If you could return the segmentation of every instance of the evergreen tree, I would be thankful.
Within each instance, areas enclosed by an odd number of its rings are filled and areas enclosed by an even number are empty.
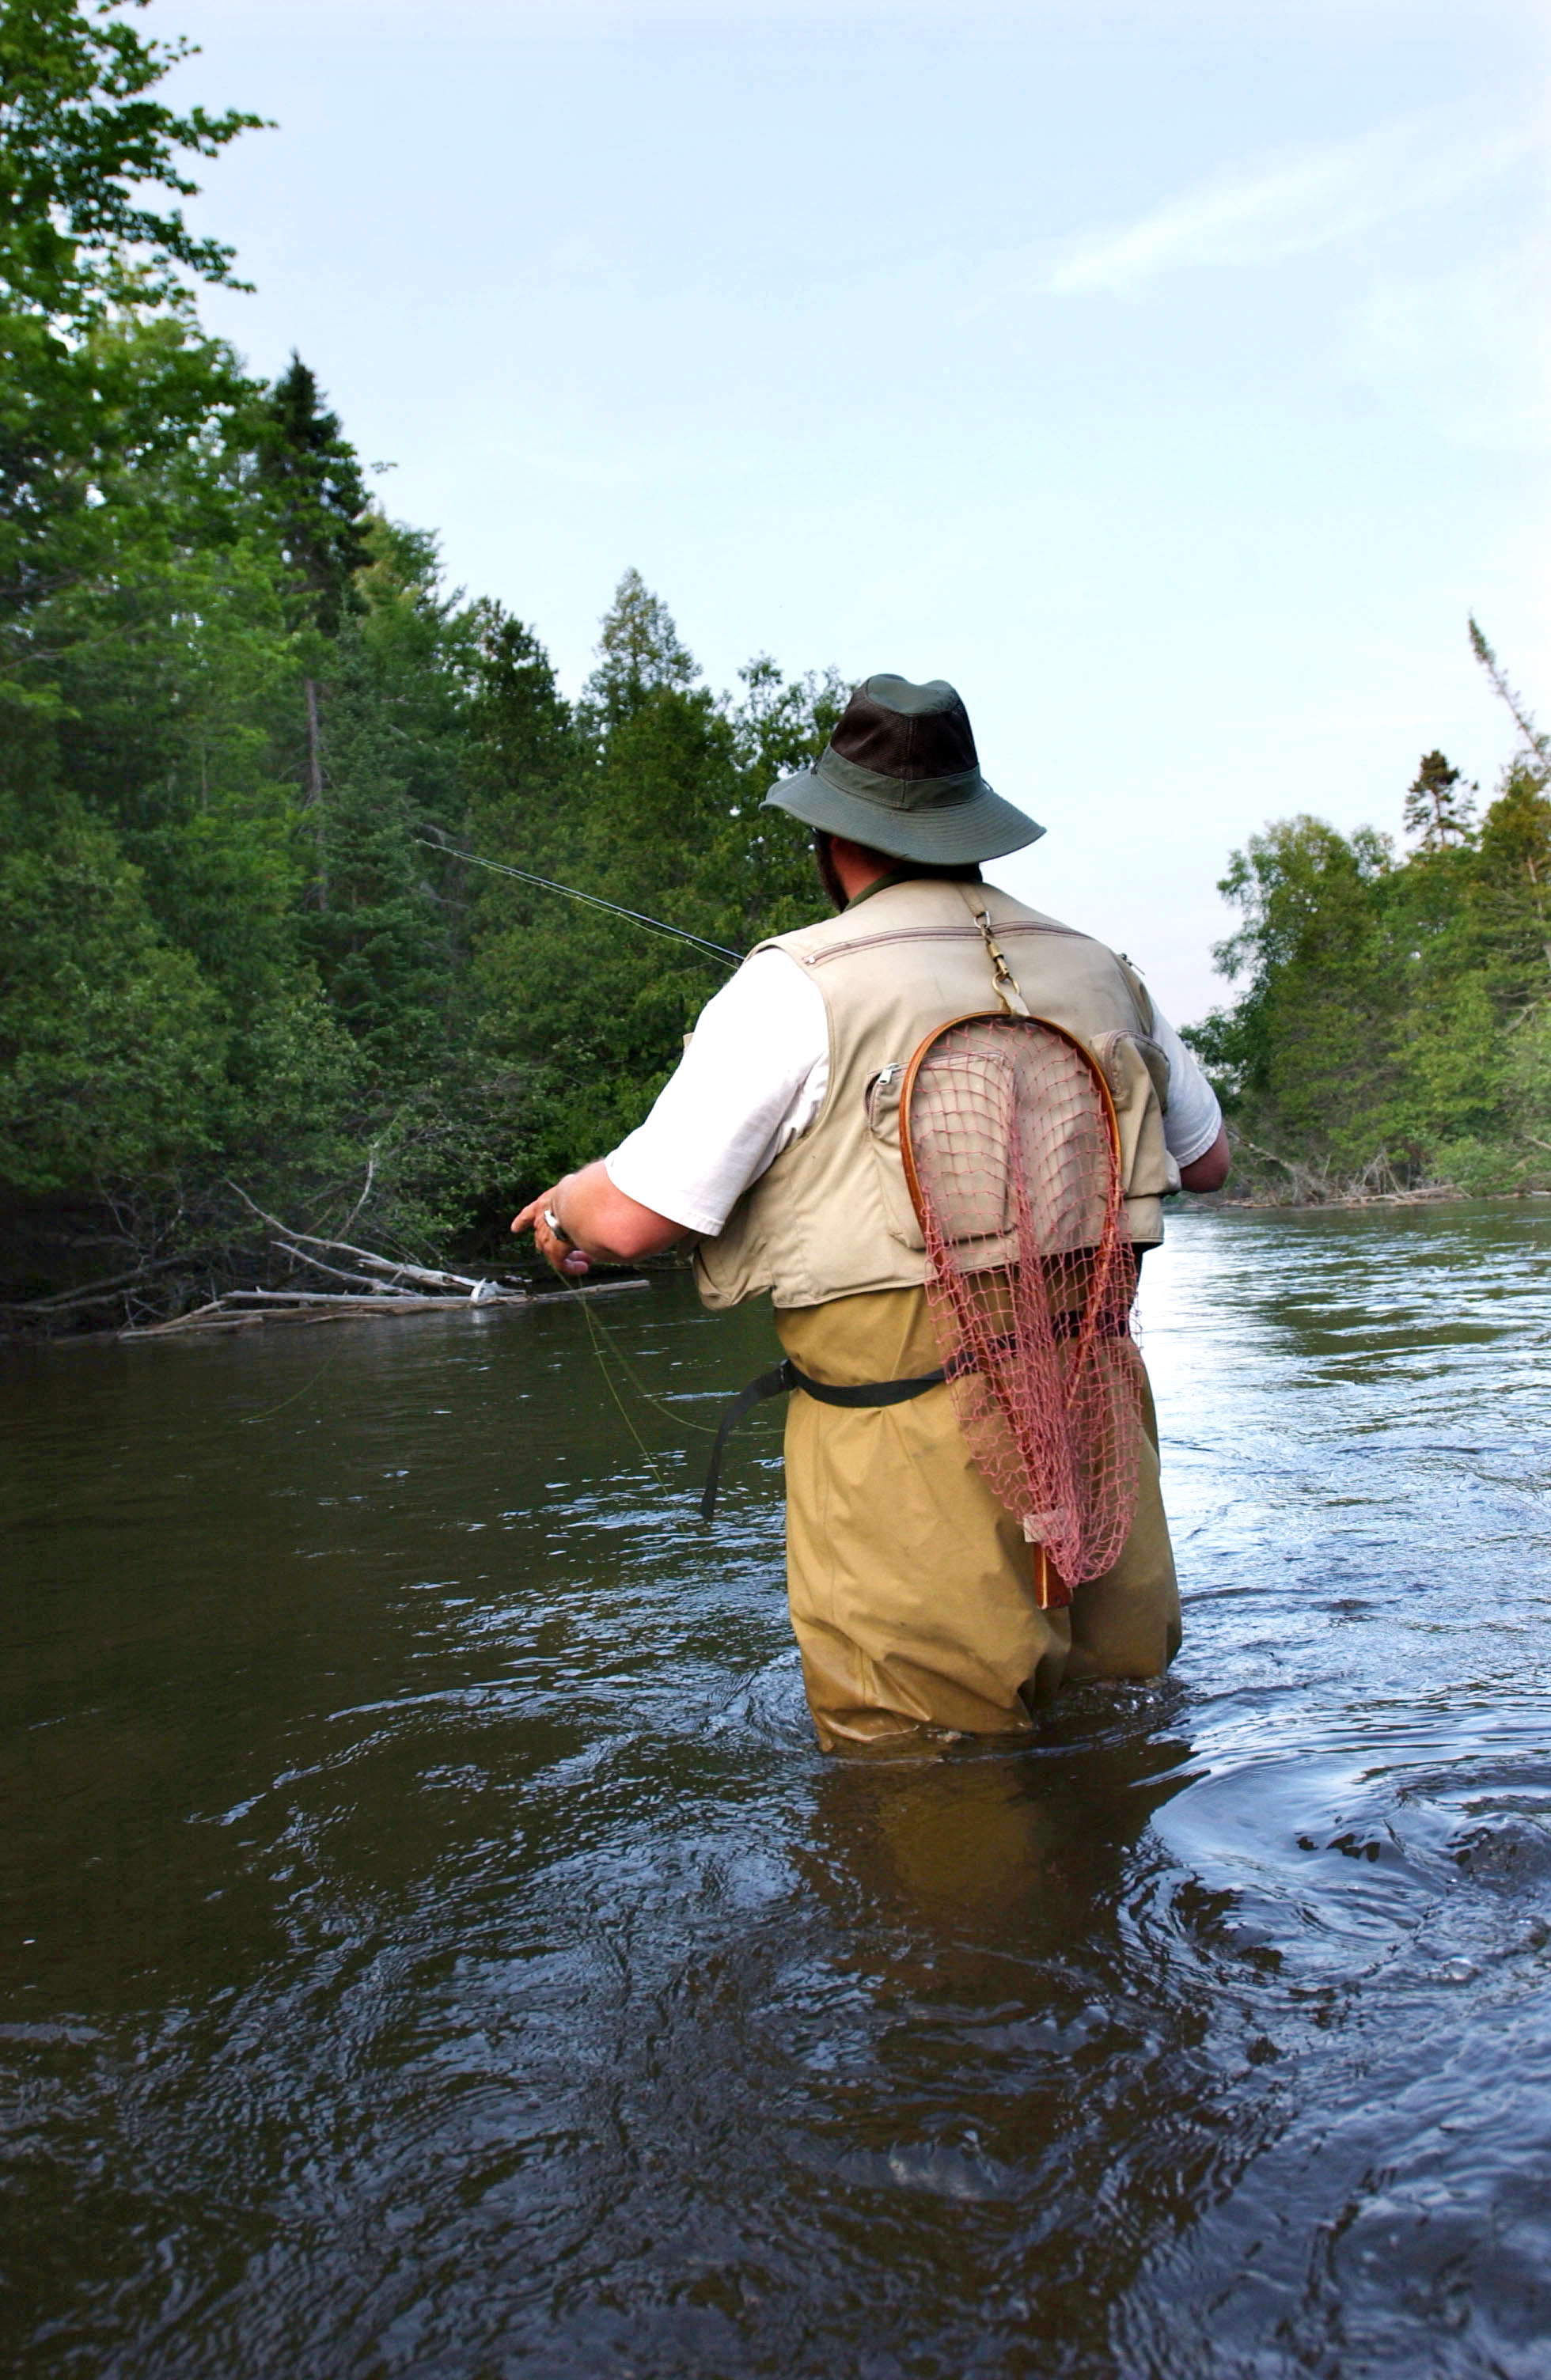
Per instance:
[[[290,366],[256,410],[253,426],[259,485],[270,501],[289,577],[292,612],[297,624],[311,629],[301,684],[306,732],[306,807],[312,820],[316,855],[313,893],[319,909],[329,907],[331,836],[326,816],[322,710],[333,646],[357,601],[353,578],[370,558],[360,527],[367,499],[355,450],[344,437],[338,418],[324,407],[314,375],[293,350]]]
[[[1217,953],[1222,971],[1244,982],[1239,999],[1187,1035],[1215,1074],[1249,1152],[1267,1148],[1307,1184],[1326,1167],[1338,1181],[1380,1171],[1400,1179],[1444,1178],[1475,1189],[1545,1179],[1546,1032],[1551,1012],[1551,807],[1546,744],[1472,619],[1472,642],[1524,738],[1477,831],[1460,795],[1460,775],[1437,750],[1424,756],[1405,815],[1420,844],[1401,865],[1369,830],[1349,838],[1309,818],[1273,826],[1236,855],[1221,890],[1240,908],[1243,923]]]
[[[1419,838],[1423,848],[1436,852],[1468,840],[1473,829],[1473,794],[1479,789],[1463,782],[1461,771],[1450,765],[1443,752],[1436,748],[1423,757],[1417,776],[1407,792],[1404,809],[1405,832]]]
[[[317,626],[326,638],[338,637],[346,613],[359,607],[354,577],[373,559],[362,528],[369,503],[356,449],[344,435],[338,417],[327,408],[313,373],[294,350],[287,369],[256,409],[253,427],[259,483],[267,496],[278,526],[284,557],[294,578],[298,616]]]
[[[12,1198],[98,1191],[150,1172],[169,1172],[217,1144],[225,1038],[218,1001],[188,954],[168,947],[145,903],[138,872],[123,859],[111,831],[67,801],[43,834],[6,836],[0,849],[0,1182]]]
[[[638,571],[632,566],[622,576],[612,605],[601,623],[597,666],[588,685],[586,699],[608,730],[628,719],[654,691],[683,690],[692,686],[698,673],[693,657],[682,643],[666,604],[647,589]]]
[[[368,566],[357,573],[352,613],[333,647],[334,688],[322,745],[330,795],[322,818],[323,855],[332,896],[303,927],[303,947],[312,955],[341,1018],[388,1089],[435,1075],[454,990],[454,913],[433,886],[431,859],[422,840],[429,827],[446,832],[462,812],[467,619],[454,599],[442,596],[435,540],[376,516],[361,538]]]
[[[574,719],[563,710],[542,650],[516,625],[486,615],[479,687],[470,709],[473,766],[486,772],[475,811],[482,851],[643,912],[734,950],[811,918],[823,905],[806,833],[794,820],[760,808],[770,783],[819,750],[844,697],[834,673],[789,685],[767,658],[747,666],[737,703],[693,682],[693,665],[665,602],[627,572],[601,625],[598,665]],[[478,904],[474,973],[483,1008],[477,1046],[515,1102],[515,1148],[528,1181],[596,1155],[638,1122],[680,1055],[684,1035],[727,970],[699,953],[544,891],[494,879]]]

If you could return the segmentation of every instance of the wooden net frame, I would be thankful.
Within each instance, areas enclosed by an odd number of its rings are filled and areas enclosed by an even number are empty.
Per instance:
[[[1046,1019],[989,1011],[959,1017],[929,1035],[909,1061],[900,1099],[901,1136],[906,1179],[926,1241],[927,1299],[958,1420],[982,1474],[1035,1548],[1036,1590],[1044,1608],[1070,1604],[1073,1588],[1112,1566],[1129,1532],[1137,1497],[1143,1376],[1130,1325],[1138,1269],[1123,1207],[1118,1124],[1108,1082],[1084,1045]]]

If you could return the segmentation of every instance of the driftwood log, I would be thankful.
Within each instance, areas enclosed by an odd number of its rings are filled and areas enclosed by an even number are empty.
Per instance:
[[[229,1333],[277,1323],[301,1324],[547,1302],[548,1298],[594,1297],[648,1286],[640,1277],[535,1293],[521,1286],[503,1285],[482,1277],[397,1260],[355,1244],[296,1231],[257,1205],[236,1183],[229,1184],[258,1220],[277,1234],[271,1245],[296,1264],[351,1285],[344,1290],[254,1288],[232,1290],[187,1313],[164,1321],[126,1327],[115,1335],[123,1342],[188,1334]],[[330,1260],[340,1256],[353,1260],[349,1269]]]
[[[472,1307],[525,1306],[617,1293],[649,1287],[645,1278],[633,1278],[534,1293],[522,1290],[498,1291],[478,1302],[467,1296],[426,1295],[412,1293],[356,1295],[345,1293],[237,1291],[168,1321],[123,1329],[114,1335],[123,1342],[188,1334],[232,1333],[272,1324],[309,1324],[359,1319],[373,1319],[434,1311],[467,1312]]]

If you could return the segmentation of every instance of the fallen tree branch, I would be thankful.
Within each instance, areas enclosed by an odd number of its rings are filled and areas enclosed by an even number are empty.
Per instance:
[[[351,1228],[369,1199],[373,1184],[375,1168],[375,1147],[370,1150],[365,1181],[360,1194],[345,1220],[345,1229]]]
[[[402,1293],[389,1284],[364,1274],[347,1272],[300,1248],[293,1246],[289,1242],[273,1242],[273,1245],[297,1259],[338,1279],[366,1286],[380,1296],[391,1296]]]
[[[302,1245],[350,1255],[360,1262],[395,1281],[412,1281],[438,1288],[462,1288],[478,1301],[480,1292],[491,1292],[491,1285],[479,1278],[394,1260],[348,1243],[297,1231],[258,1206],[229,1176],[228,1183],[252,1212],[281,1234],[294,1254],[307,1261]]]
[[[71,1307],[109,1301],[118,1293],[161,1272],[181,1266],[192,1266],[199,1261],[199,1251],[188,1251],[151,1260],[131,1272],[99,1281],[78,1290],[55,1293],[36,1300],[9,1302],[0,1301],[0,1312],[21,1314],[63,1312]]]
[[[589,1283],[535,1294],[525,1291],[494,1292],[478,1302],[462,1295],[351,1293],[332,1292],[236,1291],[188,1313],[159,1323],[127,1326],[115,1334],[119,1342],[131,1342],[175,1335],[217,1334],[269,1323],[303,1323],[369,1319],[429,1312],[467,1313],[471,1304],[514,1305],[593,1296],[649,1288],[648,1281],[638,1276],[614,1281]]]
[[[261,1304],[276,1308],[297,1305],[324,1306],[376,1313],[430,1306],[457,1310],[469,1302],[461,1296],[427,1297],[412,1292],[384,1291],[375,1285],[365,1293],[308,1290],[241,1290],[225,1293],[224,1305]],[[527,1292],[500,1293],[483,1303],[527,1303]]]

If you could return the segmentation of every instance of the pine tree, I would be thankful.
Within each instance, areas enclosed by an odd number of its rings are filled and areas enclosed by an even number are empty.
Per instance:
[[[356,450],[345,437],[338,416],[327,408],[314,373],[293,350],[289,368],[267,394],[255,422],[258,479],[271,499],[282,538],[285,558],[295,578],[299,609],[325,636],[337,637],[345,613],[354,609],[353,577],[370,559],[361,523],[369,503]]]
[[[1463,780],[1461,771],[1449,763],[1443,752],[1436,748],[1422,758],[1417,777],[1408,790],[1404,810],[1405,832],[1419,837],[1422,849],[1438,851],[1468,842],[1473,831],[1473,796],[1478,788]]]
[[[294,350],[289,368],[269,393],[254,421],[258,480],[272,503],[292,582],[293,609],[322,639],[337,640],[346,617],[357,608],[353,577],[371,558],[360,526],[368,503],[357,457],[335,414],[325,407],[315,376]],[[322,748],[323,660],[315,652],[302,682],[307,734],[307,807],[312,817],[317,856],[315,899],[321,910],[329,906],[329,875]]]
[[[1541,730],[1522,698],[1508,679],[1489,641],[1472,613],[1468,625],[1472,650],[1514,721],[1522,740],[1521,748],[1509,760],[1482,831],[1482,853],[1486,877],[1498,894],[1499,933],[1508,921],[1500,912],[1518,906],[1521,941],[1535,941],[1547,968],[1551,970],[1551,919],[1546,909],[1551,880],[1551,735]],[[1540,997],[1538,981],[1531,1000]]]
[[[698,672],[694,658],[679,639],[677,628],[665,603],[648,589],[638,571],[631,566],[622,576],[612,604],[601,624],[598,665],[587,687],[588,701],[610,729],[630,717],[655,690],[667,689],[682,691],[693,686]]]

